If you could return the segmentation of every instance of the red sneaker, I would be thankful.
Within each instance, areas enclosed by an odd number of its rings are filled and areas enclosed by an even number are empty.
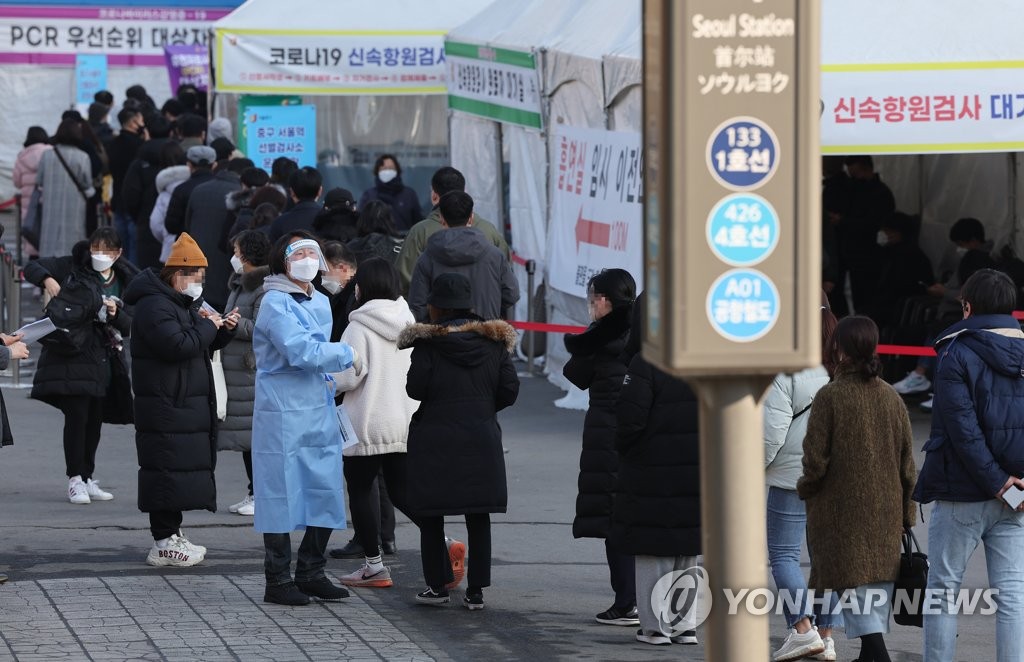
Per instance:
[[[447,548],[454,576],[454,580],[444,587],[449,590],[456,588],[463,580],[465,573],[466,544],[454,539],[446,539]]]

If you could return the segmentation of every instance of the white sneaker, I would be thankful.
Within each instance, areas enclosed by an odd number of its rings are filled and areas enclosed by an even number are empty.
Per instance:
[[[90,478],[85,483],[87,493],[91,500],[98,501],[105,501],[112,500],[114,497],[112,493],[104,491],[100,487],[98,482]]]
[[[930,412],[932,411],[933,405],[934,396],[932,395],[925,400],[921,402],[919,406],[923,411]]]
[[[895,391],[901,395],[905,395],[926,392],[931,388],[931,382],[923,375],[915,371],[911,371],[905,378],[892,384]]]
[[[772,658],[773,662],[786,662],[799,659],[824,652],[826,648],[821,638],[816,630],[812,629],[802,635],[794,629],[789,634],[781,647],[774,653]]]
[[[253,516],[255,508],[254,502],[254,498],[252,495],[248,495],[245,499],[229,507],[230,512],[245,516]]]
[[[207,552],[207,548],[205,546],[197,545],[193,543],[187,538],[182,530],[179,530],[178,537],[183,540],[194,548],[200,554],[204,556]]]
[[[150,566],[162,566],[185,567],[193,566],[199,563],[204,559],[205,551],[193,545],[186,539],[177,535],[172,535],[166,547],[161,548],[155,543],[149,552],[146,561]]]
[[[86,484],[80,478],[76,477],[69,480],[68,497],[70,503],[79,505],[90,504],[91,500]]]
[[[836,656],[834,641],[832,637],[826,637],[822,638],[825,648],[823,652],[812,656],[808,659],[827,661],[833,661],[837,660],[837,654]]]

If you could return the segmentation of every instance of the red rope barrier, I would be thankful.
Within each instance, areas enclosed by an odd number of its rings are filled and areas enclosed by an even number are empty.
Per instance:
[[[0,210],[3,210],[13,206],[18,202],[18,195],[10,199],[0,203]]]
[[[528,260],[520,256],[514,252],[510,252],[510,257],[511,261],[524,267],[526,266]]]

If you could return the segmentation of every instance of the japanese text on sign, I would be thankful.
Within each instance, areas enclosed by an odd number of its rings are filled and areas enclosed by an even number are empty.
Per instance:
[[[787,89],[790,79],[789,74],[776,70],[776,49],[768,43],[735,45],[721,41],[731,39],[758,39],[791,38],[795,33],[795,21],[791,18],[782,18],[771,12],[763,17],[741,12],[722,19],[708,18],[701,14],[695,15],[692,20],[692,38],[713,40],[714,67],[720,71],[700,73],[697,77],[701,94],[706,95],[715,92],[723,95],[736,94],[780,94]],[[765,69],[755,72],[736,70]]]

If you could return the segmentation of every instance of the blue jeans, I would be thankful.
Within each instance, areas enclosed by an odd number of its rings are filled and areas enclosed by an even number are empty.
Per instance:
[[[801,566],[801,546],[806,536],[806,508],[796,491],[774,487],[769,488],[767,503],[767,541],[770,565],[774,581],[779,591],[788,591],[791,596],[802,596],[803,608],[796,614],[791,609],[791,601],[783,600],[783,609],[787,622],[787,626],[791,628],[804,617],[813,617],[814,623],[820,628],[828,629],[842,626],[841,614],[834,614],[839,595],[832,591],[828,598],[829,608],[823,611],[822,596],[811,605],[812,597],[808,591]]]
[[[928,535],[929,573],[927,586],[929,590],[959,590],[968,561],[980,542],[984,543],[990,588],[998,589],[996,620],[996,646],[998,662],[1020,662],[1024,648],[1024,514],[1012,511],[1000,501],[992,499],[982,502],[958,502],[936,501],[932,510]],[[948,662],[954,659],[957,631],[957,614],[949,612],[949,602],[941,600],[939,613],[924,613],[924,662]]]
[[[134,219],[122,212],[118,212],[114,214],[114,226],[116,231],[121,239],[123,247],[123,254],[126,259],[133,264],[136,264],[137,232],[137,228]]]

